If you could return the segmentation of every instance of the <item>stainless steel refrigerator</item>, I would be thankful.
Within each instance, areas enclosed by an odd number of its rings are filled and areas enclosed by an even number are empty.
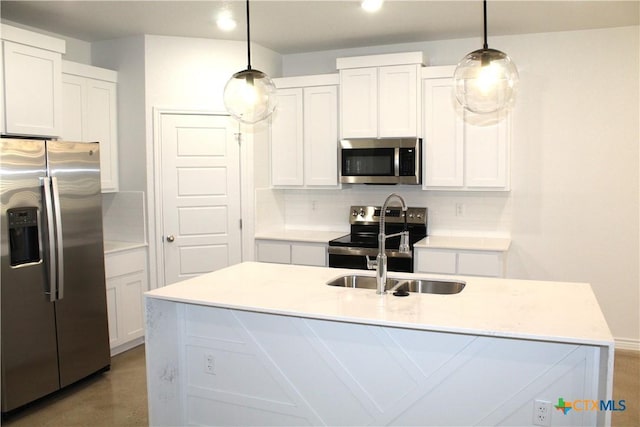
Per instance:
[[[104,266],[103,237],[98,143],[72,143],[68,142],[1,138],[0,143],[0,216],[1,264],[0,289],[2,413],[6,415],[13,410],[97,372],[109,369],[110,361]]]

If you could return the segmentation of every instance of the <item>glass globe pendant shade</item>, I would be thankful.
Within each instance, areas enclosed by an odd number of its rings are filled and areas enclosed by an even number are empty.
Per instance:
[[[273,112],[276,106],[275,85],[268,75],[258,70],[248,68],[234,74],[225,85],[223,99],[225,107],[230,114],[238,120],[244,123],[253,124],[268,118]]]
[[[514,101],[519,78],[517,69],[508,55],[498,50],[485,48],[474,51],[465,56],[457,65],[454,75],[455,95],[458,102],[466,109],[474,113],[483,114],[497,112],[512,106]]]

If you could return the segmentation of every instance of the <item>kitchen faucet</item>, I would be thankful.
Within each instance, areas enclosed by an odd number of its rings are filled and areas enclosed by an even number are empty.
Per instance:
[[[367,258],[367,268],[370,269],[376,268],[376,282],[377,286],[376,293],[381,295],[386,293],[387,269],[386,240],[387,238],[400,236],[399,253],[407,253],[410,251],[409,244],[409,233],[407,230],[407,214],[406,216],[407,207],[403,198],[395,193],[391,193],[386,199],[381,209],[378,239],[378,243],[379,251],[375,261]],[[385,214],[389,203],[393,198],[397,198],[401,203],[404,219],[404,231],[397,233],[385,235]]]

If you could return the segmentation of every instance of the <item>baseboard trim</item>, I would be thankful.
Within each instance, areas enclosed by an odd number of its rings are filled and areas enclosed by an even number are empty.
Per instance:
[[[129,342],[113,348],[111,350],[111,355],[112,357],[118,354],[122,353],[140,345],[144,343],[144,336],[135,339]]]
[[[640,352],[640,340],[635,339],[623,338],[615,338],[615,349],[628,350],[636,351]]]

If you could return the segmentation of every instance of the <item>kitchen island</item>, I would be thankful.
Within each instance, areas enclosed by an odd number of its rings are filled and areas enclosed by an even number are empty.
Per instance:
[[[375,273],[318,267],[254,263],[244,263],[146,293],[146,345],[150,424],[155,425],[552,425],[609,425],[610,411],[559,411],[554,408],[560,398],[567,400],[609,401],[612,395],[613,339],[589,284],[458,277],[467,284],[459,295],[411,294],[407,297],[376,295],[375,290],[326,286],[326,282],[340,275]],[[534,416],[535,401],[542,401],[548,413],[538,421]],[[390,272],[389,277],[421,277],[425,276]]]

